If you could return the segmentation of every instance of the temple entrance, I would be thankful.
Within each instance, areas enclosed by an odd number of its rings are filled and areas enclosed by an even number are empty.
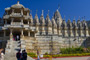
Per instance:
[[[19,31],[14,31],[13,34],[13,40],[17,41],[21,40],[20,39],[21,32]]]

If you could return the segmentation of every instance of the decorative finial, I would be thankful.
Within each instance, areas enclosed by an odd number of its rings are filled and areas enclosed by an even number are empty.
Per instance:
[[[58,9],[56,10],[60,10],[60,4],[58,4]]]
[[[82,20],[84,20],[84,17],[82,17]]]
[[[42,11],[42,15],[43,15],[44,11],[43,9]]]
[[[64,19],[62,20],[65,20],[65,16],[64,14]]]
[[[31,11],[30,14],[31,15],[32,14],[32,10],[29,11]]]
[[[79,19],[80,21],[80,17],[79,15]]]
[[[36,10],[36,16],[38,11],[39,10]]]
[[[52,18],[54,18],[54,11],[53,14]]]
[[[19,1],[17,1],[17,4],[19,4]]]
[[[48,14],[49,16],[49,11],[51,10],[48,10]]]
[[[74,19],[75,21],[75,17],[74,15]]]
[[[70,21],[70,17],[69,15],[69,19]]]
[[[85,21],[85,17],[84,15],[84,19]]]

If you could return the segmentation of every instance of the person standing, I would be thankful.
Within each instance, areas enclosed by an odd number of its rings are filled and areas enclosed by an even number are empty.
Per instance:
[[[4,60],[4,54],[2,50],[1,55],[1,60]]]
[[[23,56],[23,60],[27,60],[27,53],[24,49],[22,55]]]
[[[39,53],[38,49],[37,52],[37,60],[40,60]]]
[[[21,56],[21,60],[23,60],[23,55],[24,51],[22,51]]]
[[[0,53],[0,60],[1,60],[1,51]]]
[[[19,36],[17,34],[17,40],[19,40]]]
[[[21,56],[20,49],[16,54],[16,56],[17,60],[21,60]]]

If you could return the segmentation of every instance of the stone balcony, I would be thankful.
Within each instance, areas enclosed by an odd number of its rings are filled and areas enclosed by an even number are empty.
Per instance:
[[[12,22],[11,25],[18,25],[16,26],[21,25],[23,24],[20,22]]]
[[[22,23],[20,22],[12,22],[11,25],[11,27],[22,27]]]
[[[28,30],[28,29],[32,31],[36,31],[36,27],[30,26],[28,24],[24,24],[20,22],[11,22],[11,24],[4,24],[4,28],[12,27],[15,28],[22,28],[22,27],[26,29],[24,30]]]
[[[24,29],[25,28],[28,28],[30,26],[27,24],[23,24]]]
[[[5,24],[4,26],[5,28],[10,27],[10,24]]]
[[[3,15],[3,19],[9,19],[10,16],[9,15],[5,15],[4,17]]]
[[[10,24],[5,24],[4,27],[6,28],[10,27],[14,27],[19,28],[17,27],[21,28],[22,27],[22,23],[20,22],[13,22]]]
[[[24,15],[24,17],[26,20],[31,18],[29,17],[31,16]]]
[[[10,17],[20,17],[24,16],[20,13],[14,13],[10,14]]]

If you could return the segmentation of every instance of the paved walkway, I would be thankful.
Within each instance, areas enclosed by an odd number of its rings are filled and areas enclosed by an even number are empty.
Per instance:
[[[67,58],[53,58],[52,60],[90,60],[90,57],[69,57]],[[42,60],[49,60],[51,59],[39,59]]]

